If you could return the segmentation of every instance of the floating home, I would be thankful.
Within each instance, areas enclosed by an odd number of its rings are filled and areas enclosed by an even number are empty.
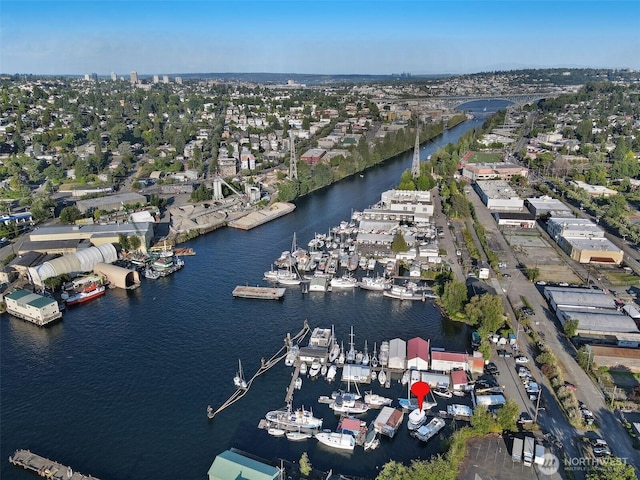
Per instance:
[[[47,297],[25,290],[20,289],[4,296],[7,312],[14,316],[31,322],[39,326],[44,326],[61,318],[62,314],[59,309],[59,305],[55,299]]]

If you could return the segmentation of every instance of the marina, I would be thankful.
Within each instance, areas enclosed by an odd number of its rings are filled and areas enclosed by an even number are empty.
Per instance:
[[[74,472],[71,467],[63,465],[59,463],[33,453],[28,450],[20,450],[16,451],[13,455],[9,457],[9,463],[13,465],[21,467],[47,479],[58,480],[100,480],[90,475],[85,475],[78,472]]]

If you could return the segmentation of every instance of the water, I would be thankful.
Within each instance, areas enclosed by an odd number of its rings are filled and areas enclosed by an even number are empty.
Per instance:
[[[300,200],[294,213],[248,232],[225,228],[198,238],[186,245],[194,248],[198,255],[184,258],[185,268],[172,276],[144,283],[132,293],[113,289],[100,299],[68,309],[62,322],[44,329],[5,315],[0,320],[0,383],[1,391],[0,478],[31,479],[35,476],[10,465],[6,460],[14,450],[23,447],[103,479],[202,479],[216,455],[232,446],[269,459],[280,457],[296,462],[305,450],[316,468],[372,477],[391,458],[406,462],[436,453],[447,431],[425,445],[411,438],[404,427],[393,440],[384,438],[379,450],[365,453],[359,448],[349,456],[324,449],[314,440],[296,443],[270,437],[256,426],[267,411],[282,407],[291,372],[282,362],[254,382],[249,394],[209,422],[206,417],[206,405],[218,406],[231,395],[238,357],[247,376],[282,346],[286,333],[298,333],[306,318],[311,326],[335,327],[336,335],[348,344],[350,326],[354,327],[356,349],[362,349],[366,339],[370,348],[384,339],[421,337],[431,339],[432,345],[457,350],[468,348],[468,331],[464,326],[445,321],[429,302],[401,302],[363,291],[302,295],[298,289],[290,289],[282,302],[234,299],[231,294],[235,284],[262,284],[262,274],[282,251],[290,249],[294,231],[300,245],[349,217],[352,209],[361,210],[379,201],[381,191],[396,187],[402,172],[411,167],[412,151]],[[337,419],[326,405],[317,404],[317,397],[334,390],[323,381],[305,381],[301,391],[295,394],[294,406],[312,407],[317,416],[325,417],[325,428],[336,428]],[[422,159],[482,122],[481,118],[456,127],[421,149]],[[375,385],[373,390],[393,398],[407,394],[396,381],[389,392]],[[362,418],[374,419],[375,411]]]

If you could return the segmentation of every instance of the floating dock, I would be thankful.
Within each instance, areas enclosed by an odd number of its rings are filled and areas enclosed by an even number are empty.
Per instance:
[[[44,478],[59,480],[99,480],[95,477],[75,472],[69,467],[33,453],[28,450],[17,450],[14,455],[9,457],[9,462],[14,465],[23,467],[24,469],[29,470]]]
[[[268,287],[236,286],[231,294],[235,297],[243,298],[280,300],[284,295],[287,290],[283,287],[278,288],[272,287]]]

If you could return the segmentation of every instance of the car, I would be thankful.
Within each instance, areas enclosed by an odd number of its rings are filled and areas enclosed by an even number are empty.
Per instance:
[[[506,273],[504,273],[503,276],[505,278],[510,278],[511,276],[510,274]]]
[[[519,355],[515,357],[515,363],[518,364],[525,364],[529,362],[529,358],[527,356],[521,355]]]
[[[498,357],[504,358],[506,354],[506,350],[502,349],[497,349],[497,353]]]
[[[528,412],[522,412],[519,417],[517,421],[517,423],[524,424],[529,424],[533,423],[533,420]]]
[[[535,283],[540,286],[544,286],[547,285],[547,282],[543,281],[539,281]]]
[[[593,447],[593,452],[595,456],[600,457],[604,456],[611,455],[611,452],[608,446],[603,446],[601,447]]]
[[[510,351],[506,350],[504,352],[504,358],[510,358],[512,357],[512,353]]]
[[[605,439],[600,438],[596,438],[592,440],[591,441],[591,445],[594,447],[607,447],[608,449],[608,444]]]
[[[578,389],[578,387],[571,383],[567,382],[565,382],[564,385],[567,389],[573,391],[577,391]]]

